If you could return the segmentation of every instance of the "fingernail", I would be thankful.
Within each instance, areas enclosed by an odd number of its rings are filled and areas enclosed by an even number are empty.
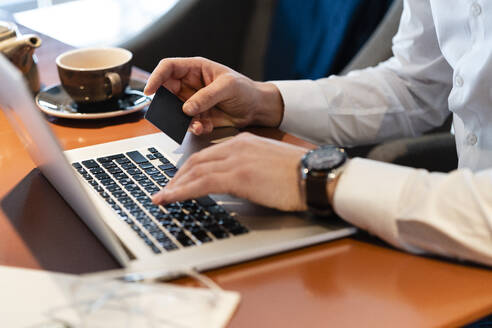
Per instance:
[[[193,131],[192,132],[196,135],[200,135],[202,132],[201,124],[199,122],[195,122],[192,126]]]
[[[197,107],[195,103],[191,102],[186,102],[183,106],[183,110],[186,114],[191,115],[195,115],[197,111]]]

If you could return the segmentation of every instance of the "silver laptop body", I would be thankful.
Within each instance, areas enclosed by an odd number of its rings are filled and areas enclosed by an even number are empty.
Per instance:
[[[162,221],[146,211],[129,192],[117,179],[112,189],[120,189],[128,194],[128,198],[147,214],[145,221],[152,226],[152,234],[133,216],[126,209],[100,182],[95,176],[100,169],[91,169],[79,163],[95,163],[85,161],[93,159],[100,165],[104,163],[97,161],[110,156],[120,156],[118,162],[125,162],[120,155],[136,151],[144,157],[159,153],[173,165],[179,167],[190,154],[209,145],[214,141],[231,135],[231,129],[219,129],[209,136],[199,137],[188,134],[181,146],[163,132],[65,151],[61,147],[41,113],[37,108],[21,74],[4,57],[0,55],[0,106],[27,149],[34,162],[50,182],[127,271],[156,270],[168,272],[171,277],[176,271],[191,269],[204,270],[280,252],[346,236],[355,232],[355,228],[333,219],[315,220],[301,214],[285,213],[256,206],[244,200],[222,195],[210,196],[217,204],[211,203],[204,207],[194,200],[180,206],[198,207],[198,215],[181,208],[180,221],[169,217],[173,210],[160,206]],[[177,227],[179,237],[191,239],[190,245],[183,246],[171,232],[161,225],[161,221]],[[172,241],[176,248],[166,251],[155,235]],[[163,162],[157,157],[149,161],[161,174],[159,167]],[[219,210],[223,207],[227,211],[216,216],[208,209]],[[201,231],[200,239],[207,239],[203,243],[189,231]],[[215,228],[221,222],[229,223],[228,227]],[[117,207],[128,217],[122,217],[115,211]],[[99,185],[103,192],[99,193],[91,183]],[[130,158],[128,163],[140,166]],[[184,230],[185,224],[195,230]],[[209,225],[217,230],[204,229]],[[133,176],[124,171],[131,181]],[[143,178],[153,181],[149,175]],[[137,180],[129,184],[139,185]],[[151,195],[141,188],[147,197]],[[108,169],[102,167],[104,175]],[[79,174],[85,170],[88,175]],[[239,231],[236,235],[229,231]],[[120,164],[115,162],[118,169]]]

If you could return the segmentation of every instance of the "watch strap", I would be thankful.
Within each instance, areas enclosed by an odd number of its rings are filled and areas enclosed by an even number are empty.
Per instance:
[[[317,211],[323,211],[325,212],[330,210],[331,206],[328,199],[327,188],[327,176],[323,174],[318,176],[307,175],[305,180],[306,186],[305,190],[306,194],[306,199],[308,207],[312,210]]]

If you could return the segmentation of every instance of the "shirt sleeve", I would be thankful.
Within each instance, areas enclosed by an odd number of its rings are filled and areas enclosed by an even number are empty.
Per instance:
[[[492,265],[492,169],[474,173],[466,169],[457,170],[447,174],[437,173],[364,159],[356,158],[350,161],[340,178],[334,196],[334,208],[337,214],[349,222],[378,236],[396,247],[415,253],[429,253]]]
[[[274,81],[284,99],[284,116],[280,129],[318,144],[327,143],[348,146],[375,143],[391,138],[418,135],[436,126],[441,125],[449,114],[447,100],[452,84],[452,70],[440,51],[429,1],[405,1],[399,30],[393,41],[393,57],[378,66],[352,72],[345,76],[333,76],[317,80],[283,81]]]

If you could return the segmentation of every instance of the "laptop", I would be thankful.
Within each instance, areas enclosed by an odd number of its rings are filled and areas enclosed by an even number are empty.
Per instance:
[[[177,271],[193,269],[201,271],[310,245],[347,236],[355,232],[355,228],[335,218],[315,219],[304,214],[287,213],[261,207],[244,200],[225,195],[212,195],[158,207],[150,202],[150,196],[164,186],[190,154],[237,133],[234,129],[218,129],[210,135],[198,137],[188,133],[181,145],[162,132],[81,148],[63,151],[41,112],[36,106],[21,73],[1,55],[0,58],[0,106],[34,161],[44,175],[128,273],[158,269],[164,277],[173,277]]]

